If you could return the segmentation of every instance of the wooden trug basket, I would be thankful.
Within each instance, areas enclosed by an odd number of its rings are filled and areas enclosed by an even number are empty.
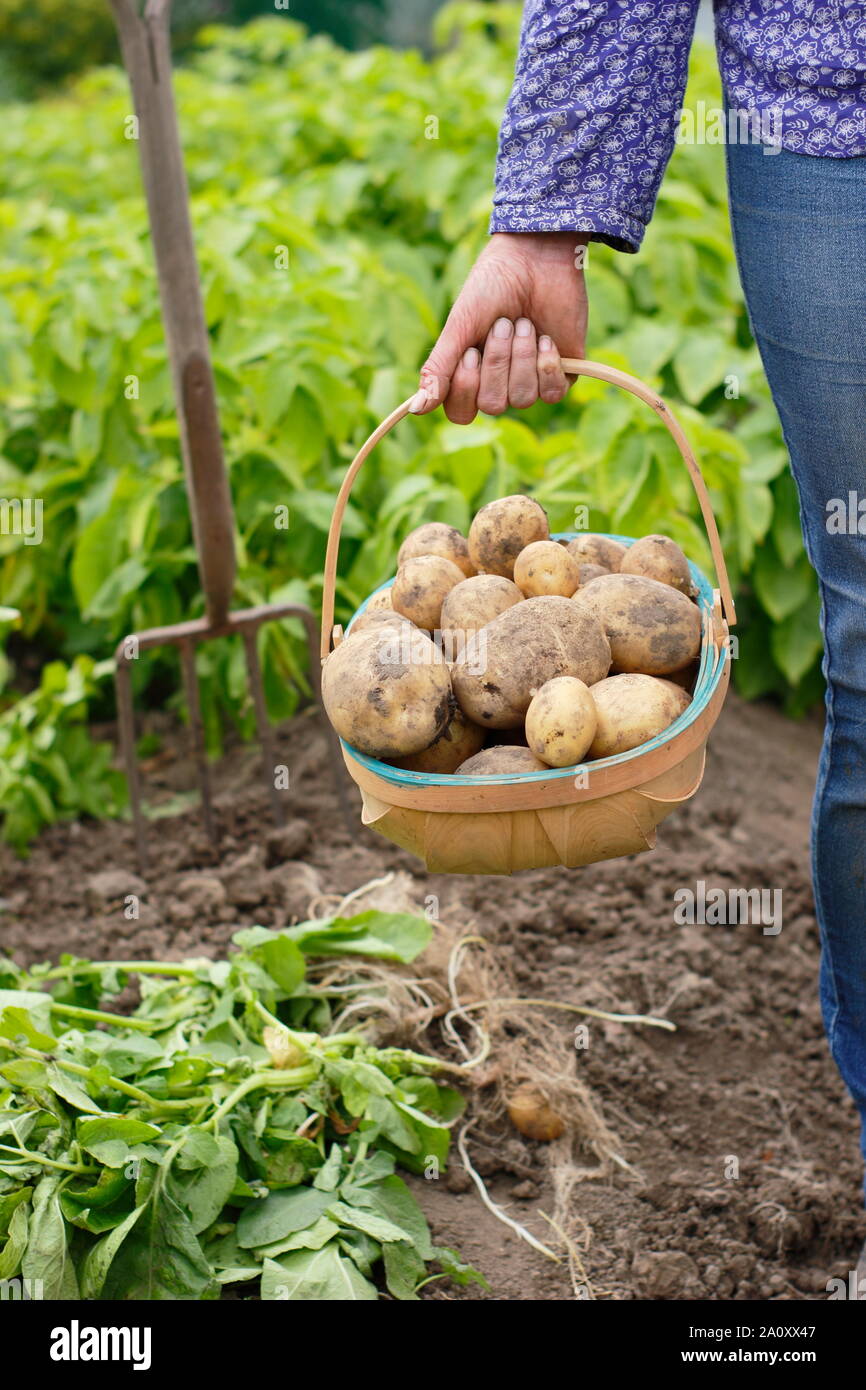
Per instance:
[[[363,798],[362,822],[423,860],[430,873],[509,874],[519,870],[560,865],[573,868],[654,848],[657,825],[698,790],[703,777],[707,739],[721,711],[730,678],[728,634],[737,619],[718,531],[704,480],[681,426],[662,399],[639,380],[607,365],[568,358],[562,364],[569,374],[606,381],[641,398],[658,414],[675,440],[695,488],[709,540],[718,583],[718,589],[692,564],[703,628],[699,669],[690,706],[667,730],[634,750],[577,767],[505,776],[440,776],[403,770],[367,756],[342,741],[345,763]],[[374,447],[410,412],[408,399],[383,421],[361,448],[346,474],[336,502],[328,540],[323,593],[322,661],[342,639],[342,628],[333,626],[337,558],[343,516],[354,479]],[[633,538],[616,536],[628,545]]]

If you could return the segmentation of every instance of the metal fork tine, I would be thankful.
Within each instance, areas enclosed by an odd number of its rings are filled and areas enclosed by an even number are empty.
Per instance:
[[[201,792],[203,817],[206,833],[215,847],[220,841],[213,814],[210,772],[206,751],[198,681],[195,666],[195,643],[185,640],[181,645],[181,661],[185,691],[190,721],[191,741]]]
[[[119,649],[116,658],[115,680],[121,750],[127,776],[137,855],[140,869],[144,870],[147,865],[146,827],[142,809],[140,778],[136,754],[134,709],[132,695],[131,674],[129,661],[124,651]]]
[[[275,784],[276,750],[273,728],[268,718],[257,646],[258,628],[246,628],[242,634],[247,667],[255,714],[257,733],[262,753],[264,781],[275,825],[279,827],[285,822],[284,808]]]

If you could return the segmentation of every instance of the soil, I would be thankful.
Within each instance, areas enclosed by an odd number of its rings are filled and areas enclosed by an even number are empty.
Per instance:
[[[817,997],[818,942],[808,871],[809,806],[821,735],[819,719],[793,724],[768,705],[745,705],[732,696],[713,735],[704,785],[696,799],[662,826],[654,852],[577,871],[541,870],[506,879],[429,877],[412,858],[361,827],[351,787],[351,831],[343,823],[326,761],[324,735],[313,710],[280,731],[280,752],[290,771],[288,826],[273,830],[253,748],[234,749],[214,770],[222,848],[217,856],[203,836],[199,811],[186,795],[193,776],[177,732],[163,724],[163,749],[145,768],[148,797],[174,815],[151,822],[152,870],[139,875],[128,823],[65,823],[47,830],[25,862],[0,847],[0,949],[24,964],[72,952],[97,958],[175,957],[221,953],[239,924],[279,925],[304,917],[321,894],[344,894],[389,872],[397,873],[420,908],[436,895],[442,920],[468,925],[491,942],[524,995],[669,1018],[677,1031],[590,1020],[589,1046],[575,1053],[574,1015],[549,1013],[550,1044],[572,1057],[617,1139],[630,1170],[576,1185],[571,1204],[588,1227],[583,1296],[607,1299],[823,1299],[830,1277],[848,1278],[864,1236],[856,1115],[826,1050]],[[456,1247],[488,1278],[490,1289],[433,1284],[428,1295],[437,1299],[570,1300],[576,1296],[566,1268],[538,1254],[487,1211],[457,1158],[444,1178],[416,1185],[438,1242]],[[525,1140],[506,1124],[496,1132],[480,1131],[469,1149],[492,1197],[543,1241],[551,1236],[541,1212],[553,1210],[543,1145]],[[679,925],[674,894],[702,880],[710,887],[781,890],[784,922],[779,935],[764,935],[760,925]],[[142,899],[139,919],[126,920],[123,901],[130,892]]]

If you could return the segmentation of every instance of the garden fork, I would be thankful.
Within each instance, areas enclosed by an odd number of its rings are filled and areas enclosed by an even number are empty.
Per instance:
[[[205,603],[205,617],[129,635],[119,643],[115,656],[120,743],[127,774],[138,859],[143,868],[147,858],[146,828],[136,756],[131,664],[142,651],[169,644],[179,648],[205,827],[212,843],[218,843],[195,664],[196,647],[203,641],[237,633],[242,637],[268,794],[276,824],[283,823],[283,809],[277,785],[274,734],[268,718],[257,647],[258,629],[266,621],[295,617],[304,624],[310,655],[310,679],[316,699],[321,703],[317,626],[310,608],[292,604],[267,604],[240,611],[230,611],[236,572],[233,505],[223,454],[210,351],[191,224],[188,193],[172,85],[170,22],[171,0],[148,0],[141,14],[136,0],[111,0],[134,102],[143,182],[147,201],[176,406],[193,531]],[[325,720],[329,760],[341,808],[346,815],[344,778],[335,738]]]

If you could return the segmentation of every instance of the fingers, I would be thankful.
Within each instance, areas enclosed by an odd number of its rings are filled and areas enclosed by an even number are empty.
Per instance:
[[[478,395],[478,408],[486,414],[495,415],[503,413],[508,404],[508,393],[514,326],[509,318],[498,318],[494,324],[485,342]]]
[[[437,343],[420,373],[420,387],[410,407],[411,413],[421,415],[434,410],[449,397],[454,376],[460,368],[466,351],[481,341],[489,324],[489,319],[482,325],[478,318],[474,301],[470,301],[469,307],[465,309],[460,301],[453,308]]]
[[[465,347],[453,363],[451,359],[457,342],[465,341],[465,333],[447,325],[442,337],[422,370],[421,387],[410,408],[414,414],[425,414],[443,404],[447,418],[455,424],[471,424],[479,410],[488,415],[501,415],[507,408],[527,409],[539,399],[555,404],[567,394],[569,386],[556,345],[548,335],[537,337],[535,327],[529,319],[521,317],[514,324],[509,318],[499,317],[488,334],[481,353],[476,346]]]
[[[555,345],[549,336],[543,335],[538,342],[537,367],[538,388],[541,399],[547,403],[555,403],[564,398],[570,386],[562,368],[560,356]]]
[[[453,375],[449,392],[444,404],[445,413],[448,419],[456,424],[469,424],[475,419],[478,408],[477,401],[481,375],[481,355],[476,347],[472,347],[466,351]]]
[[[539,392],[539,381],[537,365],[537,341],[535,327],[528,318],[519,318],[515,325],[508,386],[508,402],[511,407],[519,409],[528,408],[538,400]]]

